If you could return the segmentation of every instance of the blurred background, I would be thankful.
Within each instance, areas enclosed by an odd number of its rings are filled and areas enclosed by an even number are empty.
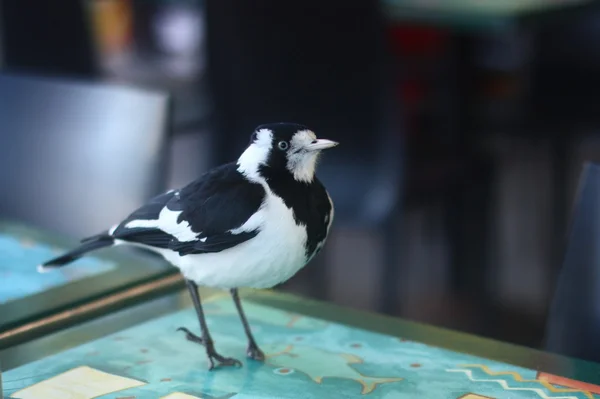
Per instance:
[[[283,2],[267,0],[62,0],[58,2],[3,0],[0,5],[0,72],[58,80],[120,85],[167,92],[171,95],[170,139],[166,143],[166,187],[184,185],[215,164],[236,159],[256,124],[278,121],[298,122],[310,126],[318,135],[340,141],[342,145],[324,156],[319,175],[330,190],[338,211],[326,252],[281,289],[357,308],[379,312],[534,347],[542,347],[547,317],[564,252],[570,212],[583,161],[600,161],[600,123],[597,110],[600,73],[600,10],[592,0],[550,1],[453,1],[381,0]],[[16,135],[0,122],[0,136]],[[66,227],[57,225],[56,232],[77,236]],[[137,158],[127,152],[114,151],[116,157]],[[101,207],[90,211],[102,220]],[[60,191],[60,178],[50,182]]]

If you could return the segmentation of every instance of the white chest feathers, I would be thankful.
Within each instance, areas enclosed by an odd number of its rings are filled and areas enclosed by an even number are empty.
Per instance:
[[[254,288],[269,288],[287,280],[300,270],[307,262],[305,247],[307,238],[305,227],[296,224],[292,212],[281,199],[267,190],[266,198],[260,210],[239,228],[232,230],[233,233],[252,230],[258,227],[260,232],[253,238],[232,248],[216,253],[190,255],[181,257],[175,253],[163,254],[171,263],[180,268],[184,276],[200,285],[221,288],[249,287]]]

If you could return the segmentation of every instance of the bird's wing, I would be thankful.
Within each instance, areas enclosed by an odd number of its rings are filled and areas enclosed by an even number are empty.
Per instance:
[[[124,220],[112,231],[111,236],[120,240],[142,244],[159,248],[167,248],[173,236],[157,226],[160,219],[161,213],[168,203],[175,198],[178,190],[171,190],[153,198],[132,213]],[[176,235],[177,233],[174,228],[171,233]]]
[[[258,230],[256,229],[251,231],[236,233],[226,232],[209,237],[205,237],[205,241],[185,242],[181,242],[177,240],[172,240],[169,244],[169,249],[177,252],[181,255],[198,254],[202,253],[217,252],[233,247],[246,241],[254,237],[258,234]]]
[[[262,185],[248,182],[236,169],[234,164],[228,164],[210,171],[199,179],[183,188],[158,196],[132,214],[115,229],[113,237],[127,241],[176,251],[183,255],[196,253],[217,252],[233,247],[255,236],[258,232],[258,226],[255,219],[251,219],[252,215],[258,211],[263,201],[265,193]]]

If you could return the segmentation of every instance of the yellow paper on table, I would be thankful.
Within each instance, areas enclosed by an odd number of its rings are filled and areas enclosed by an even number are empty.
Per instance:
[[[16,392],[11,395],[10,398],[29,399],[91,399],[100,396],[144,385],[147,383],[136,380],[111,374],[97,370],[87,366],[81,366],[58,375]]]

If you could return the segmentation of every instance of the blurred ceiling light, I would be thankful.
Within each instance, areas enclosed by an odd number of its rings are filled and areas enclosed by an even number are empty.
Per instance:
[[[203,41],[204,25],[203,16],[198,8],[182,4],[173,4],[164,7],[157,15],[153,22],[157,40],[157,44],[160,49],[168,54],[176,56],[191,56],[197,54]]]

